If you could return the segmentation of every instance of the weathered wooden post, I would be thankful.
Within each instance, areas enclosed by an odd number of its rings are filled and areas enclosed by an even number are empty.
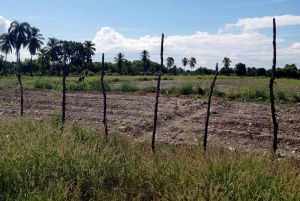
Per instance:
[[[276,111],[275,107],[274,98],[273,87],[275,78],[276,60],[276,25],[275,18],[273,18],[273,59],[272,74],[270,80],[269,89],[270,87],[270,99],[272,120],[274,129],[273,138],[273,152],[275,153],[277,149],[277,141],[278,125],[276,117]]]
[[[158,100],[160,92],[160,87],[161,75],[163,64],[163,47],[164,39],[164,35],[162,32],[161,45],[161,51],[160,55],[161,59],[161,64],[158,71],[158,77],[156,93],[156,98],[154,114],[154,122],[153,126],[152,143],[152,151],[155,152],[155,138],[157,122],[158,103]]]
[[[211,98],[213,91],[213,87],[214,89],[216,79],[218,74],[218,63],[216,63],[216,66],[215,75],[211,85],[210,90],[208,101],[207,114],[205,126],[204,142],[204,149],[206,152],[207,143],[208,127],[210,112]]]
[[[103,104],[103,122],[105,129],[105,142],[108,142],[108,131],[106,117],[106,107],[107,109],[106,100],[106,94],[104,84],[104,80],[103,80],[105,72],[104,69],[105,68],[104,61],[104,52],[102,55],[102,61],[101,78],[101,85],[104,99],[102,100],[104,101]]]
[[[63,125],[65,121],[65,117],[66,103],[66,69],[67,67],[65,63],[63,65],[63,93],[62,108],[62,123]]]

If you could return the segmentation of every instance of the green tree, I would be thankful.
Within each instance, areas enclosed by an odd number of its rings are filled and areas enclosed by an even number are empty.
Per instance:
[[[58,64],[58,56],[60,48],[60,41],[57,39],[53,37],[54,38],[48,38],[48,40],[47,44],[45,48],[47,52],[47,53],[50,57],[51,65],[51,69],[52,75],[56,70],[56,72],[59,77],[60,73],[60,72]]]
[[[189,61],[185,56],[182,60],[182,63],[184,67],[184,72],[185,70],[186,65],[190,62]]]
[[[45,71],[47,66],[49,66],[50,60],[50,56],[47,52],[46,48],[42,48],[42,50],[41,48],[37,54],[37,59],[38,63],[42,70],[43,73]]]
[[[12,46],[10,36],[8,33],[3,33],[0,37],[0,51],[4,53],[5,55],[5,60],[7,60],[7,54],[12,53]]]
[[[283,70],[284,70],[286,77],[291,78],[297,78],[299,77],[298,73],[298,70],[295,64],[291,64],[290,66],[290,64],[286,64]]]
[[[188,62],[190,66],[191,70],[192,72],[192,70],[195,66],[195,64],[197,64],[196,58],[193,57],[192,56]]]
[[[223,61],[225,70],[226,72],[227,77],[229,74],[229,69],[231,60],[227,57],[224,57]]]
[[[83,44],[85,51],[86,55],[86,59],[87,63],[92,62],[92,55],[95,55],[96,48],[94,47],[95,45],[96,44],[92,43],[92,41],[88,40],[89,41],[85,41]]]
[[[30,74],[32,77],[32,56],[36,54],[36,51],[41,50],[41,45],[45,44],[41,41],[45,39],[41,36],[43,35],[39,33],[41,31],[37,28],[33,27],[31,27],[31,34],[27,42],[28,44],[28,48],[31,55],[31,61]]]
[[[121,76],[122,74],[122,70],[123,64],[125,60],[124,57],[124,53],[123,55],[120,51],[120,53],[118,53],[116,57],[114,57],[115,64],[116,64],[118,68],[118,72]]]
[[[142,50],[142,52],[140,54],[140,59],[143,63],[144,72],[148,72],[147,71],[149,67],[149,57],[150,59],[149,52],[146,50]]]
[[[30,23],[24,22],[13,21],[10,25],[8,32],[10,36],[10,41],[13,47],[16,51],[17,63],[17,77],[19,82],[21,94],[21,117],[23,114],[23,91],[21,79],[21,74],[20,55],[20,49],[22,45],[24,49],[28,43],[27,42],[27,41],[31,34],[31,29],[29,24]]]
[[[239,63],[234,66],[236,66],[235,69],[235,73],[239,76],[243,76],[247,75],[247,72],[246,65],[242,63]]]
[[[168,72],[169,71],[170,67],[171,69],[174,64],[174,58],[173,57],[169,57],[166,59],[167,65]]]
[[[265,68],[260,68],[256,69],[256,75],[259,76],[266,76],[267,74],[267,72]]]

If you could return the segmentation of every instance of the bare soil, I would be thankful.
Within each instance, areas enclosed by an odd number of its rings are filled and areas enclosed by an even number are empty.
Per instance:
[[[209,127],[208,146],[222,146],[232,150],[238,149],[251,150],[271,150],[272,146],[272,133],[273,131],[269,105],[258,103],[227,101],[213,97]],[[206,99],[201,99],[190,96],[171,97],[165,96],[161,96],[159,101],[158,125],[156,139],[161,142],[177,145],[182,144],[202,145],[207,108]],[[123,93],[108,93],[107,96],[107,114],[109,134],[118,133],[130,136],[137,140],[147,140],[151,139],[153,124],[153,119],[155,94]],[[68,122],[78,121],[98,129],[103,129],[102,121],[103,107],[103,97],[101,93],[78,93],[68,92],[67,97],[66,118]],[[300,156],[300,107],[296,105],[281,103],[276,103],[279,126],[278,138],[279,136],[278,152],[282,155]],[[33,116],[37,118],[41,118],[51,115],[56,111],[60,111],[62,96],[60,92],[44,90],[26,90],[24,93],[24,111],[26,116]],[[0,90],[0,116],[18,116],[20,112],[20,92],[17,90]]]

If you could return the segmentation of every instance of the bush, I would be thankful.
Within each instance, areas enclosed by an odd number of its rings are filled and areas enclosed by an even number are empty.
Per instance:
[[[241,94],[236,92],[237,91],[231,91],[227,93],[226,92],[225,99],[230,100],[237,100],[241,98]]]
[[[53,89],[53,86],[48,82],[39,80],[35,80],[34,84],[34,88],[41,89]]]
[[[300,102],[300,96],[296,94],[292,94],[291,99],[292,102],[296,103]]]
[[[126,81],[124,82],[120,85],[121,86],[115,88],[114,90],[116,91],[127,92],[135,92],[139,90],[139,88],[134,84]]]
[[[223,98],[225,97],[225,93],[220,91],[219,90],[218,88],[214,88],[213,91],[212,95],[215,96]]]
[[[199,86],[197,88],[197,94],[201,95],[205,95],[205,91]]]
[[[88,90],[91,91],[98,91],[102,92],[102,87],[100,81],[100,79],[92,79],[88,81],[87,82],[88,86]],[[110,92],[111,90],[109,83],[106,81],[104,81],[104,88],[106,92]]]
[[[181,86],[179,88],[179,94],[186,95],[193,94],[194,92],[193,88],[192,83],[189,82],[181,84]]]
[[[275,91],[274,96],[276,100],[280,100],[285,101],[287,100],[286,94],[285,96],[284,92],[280,91]]]
[[[142,91],[149,93],[155,93],[156,91],[156,87],[154,86],[146,86],[142,88]]]
[[[244,98],[246,100],[259,100],[264,101],[268,98],[267,94],[266,89],[258,88],[250,87],[252,88],[247,88],[243,89],[241,93],[243,99]]]

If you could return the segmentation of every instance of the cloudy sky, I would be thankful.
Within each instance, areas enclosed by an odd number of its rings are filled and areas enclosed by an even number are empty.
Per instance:
[[[240,62],[245,63],[247,67],[263,67],[269,69],[272,65],[273,50],[272,43],[272,18],[276,17],[277,31],[277,66],[282,67],[286,64],[295,63],[300,69],[300,0],[294,0],[168,0],[58,0],[45,1],[39,0],[0,0],[1,9],[0,14],[0,34],[6,32],[12,20],[27,21],[32,26],[39,28],[47,42],[48,38],[53,37],[64,40],[84,41],[91,40],[96,44],[96,54],[92,60],[101,62],[101,54],[105,52],[105,60],[112,62],[117,53],[122,52],[128,60],[138,60],[140,51],[145,49],[149,51],[151,60],[159,62],[160,44],[161,33],[165,34],[164,58],[170,56],[174,58],[177,67],[182,67],[181,61],[182,57],[194,57],[198,60],[196,67],[214,68],[217,61],[222,68],[222,61],[224,57],[228,57],[232,60],[231,67]],[[21,58],[31,58],[27,49],[21,51]],[[8,60],[15,60],[14,53],[8,56]]]

